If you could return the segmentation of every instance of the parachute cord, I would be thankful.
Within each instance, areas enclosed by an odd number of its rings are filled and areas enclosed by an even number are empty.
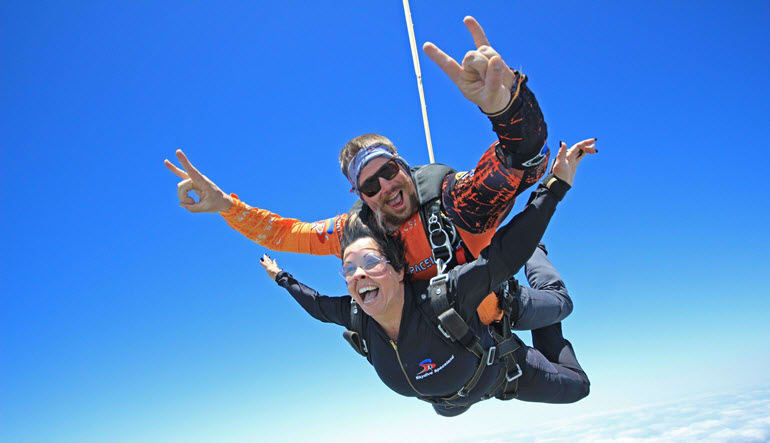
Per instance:
[[[404,13],[405,15],[407,28],[409,36],[414,68],[416,76],[421,105],[423,121],[429,156],[430,163],[435,163],[433,151],[425,101],[418,55],[411,16],[411,14],[408,0],[403,0]]]

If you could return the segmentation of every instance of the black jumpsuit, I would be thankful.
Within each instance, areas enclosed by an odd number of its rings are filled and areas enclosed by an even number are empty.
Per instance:
[[[572,306],[561,279],[538,244],[561,196],[541,184],[534,192],[526,208],[496,233],[489,245],[475,261],[455,267],[448,274],[448,296],[451,303],[479,338],[484,349],[495,344],[486,324],[481,323],[475,310],[483,298],[527,263],[526,274],[532,288],[521,287],[518,315],[514,322],[516,329],[533,329],[533,347],[523,346],[516,351],[515,358],[523,371],[518,383],[518,399],[527,401],[565,403],[576,401],[588,395],[589,381],[576,359],[570,343],[562,337],[560,321],[569,314]],[[363,316],[362,336],[368,344],[368,358],[380,378],[389,388],[402,395],[413,397],[445,397],[456,393],[472,376],[479,363],[478,358],[464,347],[443,337],[420,304],[425,302],[422,294],[427,293],[428,281],[405,281],[403,311],[397,341],[391,340],[378,323],[368,316]],[[305,310],[316,319],[350,328],[350,296],[327,297],[304,285],[284,271],[275,276],[277,283],[286,289]],[[466,396],[441,406],[433,405],[439,414],[450,416],[464,412],[471,404],[501,393],[500,371],[506,371],[502,362],[496,362],[485,370],[476,386]]]

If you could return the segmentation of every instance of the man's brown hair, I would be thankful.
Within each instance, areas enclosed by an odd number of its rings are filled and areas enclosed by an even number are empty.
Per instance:
[[[397,151],[392,142],[387,138],[378,134],[365,134],[356,137],[347,142],[340,152],[339,160],[342,173],[347,177],[348,166],[357,153],[362,149],[375,145],[382,145],[395,154]]]

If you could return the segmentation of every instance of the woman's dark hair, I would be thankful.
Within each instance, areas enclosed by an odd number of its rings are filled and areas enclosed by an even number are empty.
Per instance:
[[[388,234],[372,224],[365,224],[355,211],[348,218],[343,229],[341,243],[342,257],[348,246],[359,239],[369,237],[373,239],[378,246],[379,250],[397,272],[403,270],[406,262],[405,255],[405,247],[403,242],[398,233],[392,234]]]

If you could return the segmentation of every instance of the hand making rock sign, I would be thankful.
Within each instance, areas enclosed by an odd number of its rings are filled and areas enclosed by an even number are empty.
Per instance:
[[[431,42],[426,42],[423,46],[424,51],[450,78],[460,90],[465,97],[480,107],[482,111],[488,114],[492,114],[502,111],[511,100],[511,92],[518,75],[509,68],[498,53],[491,46],[480,24],[472,16],[466,16],[463,21],[472,36],[476,49],[468,51],[460,64]]]

